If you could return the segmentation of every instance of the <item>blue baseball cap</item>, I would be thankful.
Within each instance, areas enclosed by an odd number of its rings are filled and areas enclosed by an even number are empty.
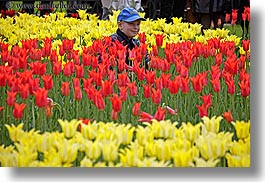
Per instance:
[[[146,20],[146,19],[141,17],[138,12],[138,11],[133,8],[123,8],[118,16],[117,21],[120,22],[120,21],[131,22],[138,20]]]

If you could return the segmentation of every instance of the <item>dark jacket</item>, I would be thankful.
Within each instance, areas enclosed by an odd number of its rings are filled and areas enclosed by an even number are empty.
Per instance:
[[[226,10],[226,7],[229,0],[192,0],[192,8],[194,12],[199,13],[210,13],[224,11]]]
[[[120,42],[125,46],[127,46],[126,61],[127,64],[131,66],[132,66],[132,62],[129,59],[129,51],[127,50],[131,50],[137,46],[140,46],[140,41],[138,39],[134,38],[129,39],[120,29],[117,29],[116,33],[115,33],[111,35],[113,43],[116,39]],[[145,58],[146,64],[145,64],[146,66],[149,60],[148,52],[147,50],[146,56],[146,60]]]

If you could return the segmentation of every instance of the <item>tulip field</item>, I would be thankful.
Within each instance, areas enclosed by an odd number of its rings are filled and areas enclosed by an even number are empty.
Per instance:
[[[126,54],[126,48],[119,42],[113,42],[109,36],[117,30],[117,12],[110,16],[110,20],[101,20],[95,15],[78,10],[78,18],[67,17],[61,12],[55,12],[43,17],[23,13],[10,17],[0,18],[0,166],[5,167],[250,167],[250,35],[244,33],[239,36],[233,32],[236,25],[232,24],[230,28],[201,30],[201,24],[182,22],[182,18],[173,18],[173,23],[166,23],[164,19],[142,21],[140,31],[136,38],[140,39],[140,46],[133,49]],[[126,55],[133,62],[132,66],[125,63]],[[148,55],[149,63],[144,62]]]

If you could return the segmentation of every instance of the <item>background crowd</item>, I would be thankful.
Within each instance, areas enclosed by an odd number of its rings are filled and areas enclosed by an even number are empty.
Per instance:
[[[172,21],[172,17],[182,17],[184,21],[192,23],[196,22],[202,24],[202,29],[215,28],[222,28],[225,22],[225,17],[227,13],[231,14],[232,10],[236,10],[238,15],[238,19],[236,23],[243,24],[241,15],[246,7],[250,7],[250,0],[151,0],[100,0],[67,0],[67,10],[66,8],[67,16],[71,16],[74,12],[75,14],[77,9],[73,7],[82,7],[73,5],[80,4],[78,5],[87,4],[92,6],[97,1],[101,5],[100,12],[96,12],[100,15],[101,19],[106,20],[113,10],[117,10],[121,9],[125,7],[131,7],[135,9],[140,12],[146,12],[146,18],[165,18],[168,23]],[[19,12],[26,12],[24,13],[34,14],[34,4],[36,1],[30,0],[28,1],[22,1],[22,8]],[[0,9],[2,17],[8,9],[7,5],[8,1],[0,1]],[[38,11],[40,16],[48,14],[54,10],[51,8],[39,8]],[[40,2],[40,7],[52,7],[53,0],[37,1]],[[61,0],[61,2],[66,2],[66,1]]]

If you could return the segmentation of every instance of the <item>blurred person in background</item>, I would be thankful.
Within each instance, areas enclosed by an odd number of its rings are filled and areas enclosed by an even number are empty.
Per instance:
[[[228,10],[229,4],[230,4],[230,0],[192,0],[191,2],[191,6],[190,8],[194,14],[195,19],[196,17],[196,22],[202,24],[202,31],[206,29],[212,28],[216,29],[217,28],[222,28],[224,23],[225,17],[225,15]]]
[[[172,22],[172,17],[183,18],[184,20],[184,11],[186,3],[186,0],[163,0],[161,1],[160,2],[160,18],[166,18],[166,21],[167,23]]]
[[[141,5],[141,0],[101,0],[102,6],[102,10],[103,10],[102,14],[102,18],[100,19],[106,20],[110,17],[108,16],[111,15],[113,10],[120,10],[127,7],[128,8],[133,8],[137,10],[139,12],[143,12],[144,10]]]

